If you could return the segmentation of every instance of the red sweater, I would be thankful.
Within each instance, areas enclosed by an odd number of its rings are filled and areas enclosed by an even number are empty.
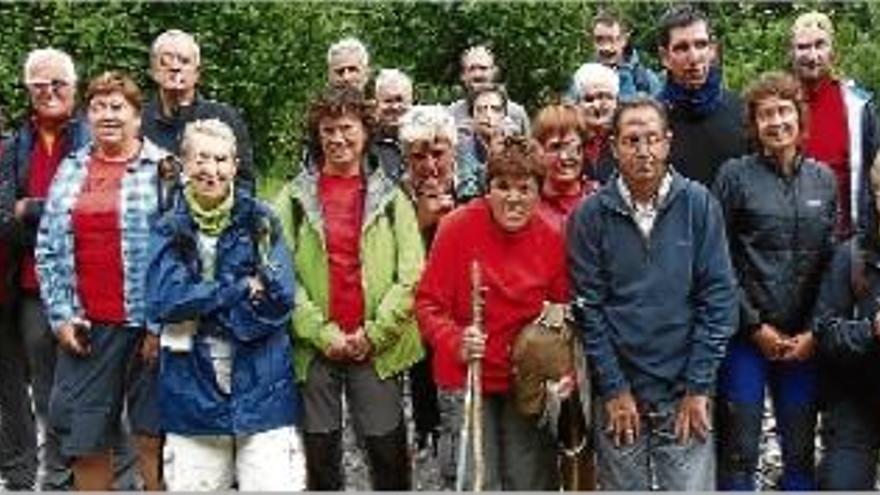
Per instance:
[[[592,181],[587,181],[576,195],[565,195],[549,196],[543,195],[538,206],[538,214],[565,239],[566,224],[569,216],[574,210],[579,205],[596,191],[598,184]]]
[[[564,246],[560,235],[536,214],[523,230],[513,233],[504,232],[493,220],[486,200],[481,197],[442,218],[416,297],[416,314],[423,337],[434,350],[433,369],[438,387],[445,390],[462,389],[465,379],[467,365],[460,360],[462,330],[472,323],[470,270],[473,259],[479,263],[484,287],[484,331],[488,336],[482,370],[482,386],[485,393],[502,393],[508,391],[511,370],[510,348],[521,329],[540,314],[545,300],[565,302],[568,296]]]
[[[64,156],[64,152],[67,148],[64,135],[58,134],[50,150],[46,147],[44,142],[39,136],[36,132],[34,146],[30,158],[30,164],[27,188],[27,197],[43,199],[48,195],[48,191],[58,167]],[[20,286],[25,290],[37,292],[39,288],[35,267],[35,259],[32,251],[26,251],[21,258]]]
[[[319,193],[323,214],[327,254],[329,266],[329,307],[330,319],[336,322],[344,333],[352,333],[363,325],[365,309],[361,271],[360,244],[365,194],[362,176],[340,177],[322,173],[319,179]]]
[[[92,155],[88,167],[88,171],[72,213],[72,223],[74,231],[74,251],[78,293],[87,318],[97,322],[115,324],[124,323],[126,318],[124,303],[124,281],[122,253],[122,236],[120,225],[121,182],[126,169],[126,161],[101,161]]]
[[[804,147],[804,155],[817,159],[830,167],[836,178],[838,190],[838,231],[845,234],[851,231],[850,190],[849,139],[847,118],[841,83],[831,78],[825,78],[806,91],[808,101],[810,118],[807,138]]]

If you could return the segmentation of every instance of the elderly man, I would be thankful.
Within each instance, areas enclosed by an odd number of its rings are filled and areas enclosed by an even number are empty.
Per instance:
[[[871,95],[851,80],[844,79],[834,74],[835,53],[834,48],[834,27],[828,15],[813,11],[801,15],[795,21],[791,30],[791,55],[794,72],[805,88],[810,115],[822,117],[810,119],[808,132],[804,145],[805,155],[817,159],[830,167],[836,176],[838,191],[838,204],[837,233],[843,237],[850,236],[858,219],[857,201],[864,170],[870,166],[878,148],[878,129],[874,105]]]
[[[55,341],[49,328],[40,296],[33,255],[37,230],[50,184],[59,164],[66,155],[89,142],[88,127],[75,114],[76,85],[77,79],[74,63],[68,54],[51,48],[33,50],[27,57],[24,67],[24,82],[29,94],[31,113],[22,126],[5,144],[0,173],[0,222],[12,264],[17,272],[17,287],[4,287],[18,295],[18,320],[9,324],[15,327],[16,332],[4,332],[3,352],[14,350],[13,342],[23,342],[29,376],[37,422],[40,430],[40,461],[46,474],[39,484],[42,489],[60,490],[69,487],[70,475],[59,454],[57,435],[47,424],[48,406],[55,367]],[[2,401],[2,430],[12,436],[3,435],[2,447],[15,447],[15,439],[20,440],[14,459],[6,457],[0,459],[9,488],[32,489],[36,472],[35,439],[29,398],[23,396],[20,403],[12,404]],[[4,376],[4,393],[16,388],[13,376]]]
[[[581,109],[584,118],[585,130],[583,153],[583,173],[586,179],[604,184],[617,171],[611,148],[611,126],[619,95],[619,79],[613,70],[604,65],[596,63],[588,63],[581,66],[575,74],[573,85],[578,105]]]
[[[735,94],[723,88],[721,68],[717,63],[717,47],[709,21],[702,13],[687,4],[672,7],[660,20],[659,39],[659,51],[662,62],[667,71],[667,81],[659,97],[667,106],[672,137],[670,161],[680,173],[705,185],[710,185],[719,167],[725,160],[743,155],[747,152],[747,141],[743,124],[743,110],[741,101]]]
[[[621,175],[580,206],[569,222],[567,247],[575,318],[583,332],[586,354],[596,368],[595,381],[599,394],[596,411],[599,483],[604,489],[649,491],[655,481],[661,490],[706,491],[714,489],[714,446],[710,397],[715,387],[716,375],[735,321],[735,284],[724,232],[724,220],[718,204],[706,188],[671,169],[668,161],[671,136],[662,105],[652,99],[639,97],[621,104],[614,122],[614,147]]]
[[[191,34],[175,29],[160,34],[154,41],[151,50],[151,76],[158,86],[157,94],[145,106],[143,114],[142,134],[161,147],[175,153],[179,153],[181,137],[186,124],[192,121],[215,118],[229,125],[235,134],[238,145],[239,168],[237,177],[247,188],[254,189],[253,153],[249,132],[239,110],[227,104],[206,99],[197,90],[201,68],[200,48]]]
[[[328,80],[331,85],[340,86],[351,86],[361,91],[365,90],[370,73],[369,68],[369,55],[365,46],[359,39],[352,37],[347,37],[331,45],[327,52],[327,58]]]
[[[378,129],[372,140],[372,147],[379,160],[385,174],[395,182],[399,180],[404,170],[399,141],[399,132],[402,116],[412,107],[413,99],[412,80],[403,72],[397,69],[381,69],[376,77],[374,91]]]
[[[643,93],[653,96],[658,94],[663,86],[655,72],[641,63],[636,50],[630,45],[631,31],[624,19],[617,14],[607,10],[602,10],[593,19],[588,28],[588,35],[591,39],[593,45],[595,61],[616,71],[619,82],[619,98],[628,99],[639,93]],[[574,80],[567,96],[572,101],[578,99]]]
[[[494,54],[486,45],[476,45],[467,49],[461,56],[461,71],[460,78],[467,97],[454,101],[449,108],[459,127],[467,127],[471,116],[468,101],[472,95],[483,87],[498,82],[499,69],[496,65]],[[529,120],[525,109],[518,103],[508,100],[506,104],[505,114],[510,121],[508,126],[513,132],[525,135],[529,130]]]

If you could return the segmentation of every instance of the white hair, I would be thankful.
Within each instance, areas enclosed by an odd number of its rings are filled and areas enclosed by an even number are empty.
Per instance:
[[[28,55],[25,62],[23,74],[25,83],[28,84],[31,80],[31,73],[37,65],[47,63],[58,64],[65,73],[66,83],[76,84],[77,78],[74,63],[70,55],[63,51],[51,47],[32,50]]]
[[[327,55],[327,64],[329,68],[334,58],[344,53],[354,52],[363,63],[364,67],[369,67],[369,54],[364,44],[358,39],[354,37],[346,37],[334,43],[328,48]]]
[[[411,108],[402,116],[399,137],[405,152],[415,143],[420,141],[431,142],[438,140],[447,140],[454,148],[457,140],[457,133],[455,119],[445,106],[439,105],[416,105]]]
[[[460,63],[463,70],[467,60],[471,57],[477,55],[483,55],[487,57],[492,61],[492,65],[496,64],[495,63],[495,58],[493,52],[485,45],[477,45],[470,47],[463,52],[460,59]]]
[[[602,64],[593,62],[583,64],[578,68],[573,77],[577,100],[580,101],[586,88],[595,84],[601,84],[610,87],[616,96],[619,91],[619,79],[616,71]]]
[[[375,80],[374,93],[378,93],[380,87],[392,84],[393,82],[397,82],[405,88],[407,92],[412,93],[412,79],[404,72],[398,69],[381,69],[378,74]]]
[[[230,126],[218,119],[202,119],[193,121],[187,124],[184,130],[181,142],[181,153],[185,156],[189,150],[196,136],[206,136],[221,139],[227,142],[231,145],[231,153],[233,157],[237,156],[237,145],[235,135]]]
[[[159,54],[160,49],[166,44],[176,40],[182,40],[191,46],[193,50],[195,59],[194,61],[196,66],[200,66],[200,48],[194,37],[190,34],[184,31],[177,29],[172,29],[164,32],[155,39],[151,47],[151,60],[155,61]]]

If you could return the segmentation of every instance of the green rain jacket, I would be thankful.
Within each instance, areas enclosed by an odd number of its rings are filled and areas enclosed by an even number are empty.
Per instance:
[[[422,358],[424,353],[413,310],[414,294],[424,262],[424,249],[412,203],[405,195],[379,168],[368,177],[360,245],[362,279],[365,302],[365,330],[373,348],[372,361],[379,377],[384,379],[403,371]],[[305,381],[310,363],[316,352],[324,352],[341,330],[337,324],[329,319],[329,271],[322,212],[318,195],[318,173],[306,166],[302,172],[282,189],[275,202],[275,207],[282,224],[286,243],[292,255],[298,284],[295,298],[296,304],[292,321],[294,339],[298,342],[294,347],[294,364],[297,381]]]

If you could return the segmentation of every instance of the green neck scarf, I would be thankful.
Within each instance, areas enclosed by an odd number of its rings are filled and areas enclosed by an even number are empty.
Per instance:
[[[231,184],[229,193],[223,201],[211,209],[206,209],[198,203],[195,197],[195,193],[189,183],[184,187],[184,196],[192,216],[200,231],[206,235],[214,237],[219,236],[222,232],[231,222],[231,214],[234,203],[234,191]]]

